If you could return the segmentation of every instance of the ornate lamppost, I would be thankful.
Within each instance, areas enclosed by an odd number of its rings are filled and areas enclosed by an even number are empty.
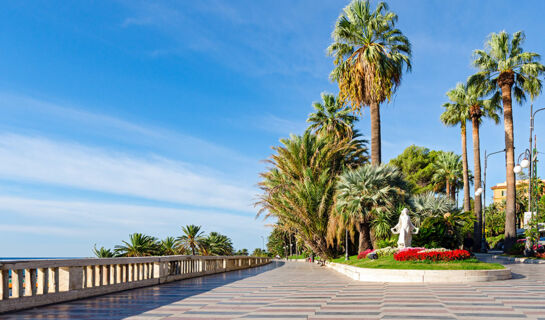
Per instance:
[[[496,154],[507,151],[504,149],[499,151],[498,151],[487,154],[487,151],[485,150],[484,173],[483,184],[483,188],[479,188],[474,195],[479,196],[482,192],[483,194],[483,200],[482,225],[481,248],[481,252],[487,253],[487,245],[485,232],[486,228],[485,229],[486,221],[486,193],[487,165],[487,161],[488,157],[494,154]]]
[[[533,182],[533,176],[534,172],[533,167],[537,159],[537,150],[532,146],[533,138],[534,123],[535,115],[539,112],[545,110],[545,108],[537,109],[534,113],[533,109],[533,105],[531,105],[530,114],[530,127],[529,148],[519,155],[517,163],[513,170],[517,174],[521,172],[523,168],[529,168],[528,193],[528,209],[531,216],[530,220],[535,222],[534,212],[532,206],[532,196],[533,190],[532,186]],[[529,256],[533,255],[532,242],[531,244],[532,239],[527,232],[526,243],[524,253],[525,256]],[[525,159],[521,160],[520,159],[523,154]]]

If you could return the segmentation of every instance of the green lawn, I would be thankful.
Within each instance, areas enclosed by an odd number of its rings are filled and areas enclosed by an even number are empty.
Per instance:
[[[343,257],[331,260],[334,262],[346,264],[358,267],[365,268],[394,269],[408,269],[431,270],[479,270],[504,269],[503,265],[496,263],[485,263],[473,258],[462,261],[442,262],[416,261],[395,261],[393,256],[384,257],[376,260],[372,260],[367,258],[358,260],[356,254],[347,261],[345,261]]]

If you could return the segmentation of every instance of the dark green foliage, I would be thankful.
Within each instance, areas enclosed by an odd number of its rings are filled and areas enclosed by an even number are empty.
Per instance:
[[[282,146],[273,148],[276,152],[268,162],[274,167],[261,174],[262,180],[259,184],[263,192],[257,204],[261,206],[260,214],[265,213],[265,217],[275,216],[286,228],[297,230],[299,238],[321,256],[328,257],[333,256],[333,250],[329,248],[326,239],[327,231],[330,217],[334,208],[334,195],[337,176],[346,166],[355,165],[361,162],[362,150],[359,143],[349,137],[341,139],[332,139],[327,136],[315,135],[307,131],[303,136],[292,136],[288,139],[281,139]]]
[[[270,253],[274,256],[279,255],[277,256],[283,257],[286,255],[286,251],[285,247],[290,245],[287,239],[288,235],[285,231],[281,230],[278,226],[276,226],[271,233],[268,238],[267,244],[267,248]]]
[[[428,248],[440,248],[455,249],[459,247],[462,243],[465,235],[469,229],[468,226],[473,226],[473,219],[470,212],[453,212],[442,215],[437,215],[429,217],[423,219],[419,233],[414,238],[414,246],[420,246]]]
[[[375,246],[376,248],[374,249],[379,249],[389,247],[397,247],[397,238],[395,237],[390,237],[392,238],[381,239],[376,241]]]
[[[248,256],[249,254],[248,249],[244,248],[239,250],[238,250],[233,254],[236,256]]]
[[[115,256],[114,252],[110,249],[107,249],[103,247],[100,247],[100,249],[97,249],[96,244],[93,249],[93,252],[97,258],[110,258]]]
[[[494,203],[490,205],[485,209],[485,231],[487,237],[494,237],[499,235],[503,235],[505,230],[505,214],[504,205]]]
[[[405,149],[402,153],[395,158],[390,160],[389,164],[396,166],[402,171],[413,193],[418,194],[434,190],[434,185],[432,182],[434,173],[435,173],[433,165],[437,158],[438,152],[424,147],[420,147],[415,145],[411,145]]]
[[[208,236],[201,239],[199,243],[201,251],[201,254],[206,255],[212,255],[219,256],[228,255],[232,255],[233,249],[232,240],[226,236],[215,232],[211,232]]]
[[[269,255],[270,254],[260,248],[255,248],[251,255],[251,256],[260,257],[268,257]]]
[[[201,241],[203,240],[203,236],[204,232],[201,231],[201,226],[192,225],[182,226],[182,230],[184,234],[177,239],[181,245],[185,246],[186,248],[190,248],[193,255],[195,255],[197,251],[201,246]]]
[[[134,233],[129,235],[129,241],[122,241],[123,244],[115,246],[115,253],[117,256],[134,257],[151,256],[159,254],[160,247],[157,241],[157,238],[139,233]]]
[[[524,253],[525,245],[525,244],[521,242],[517,242],[508,250],[508,254],[513,255],[521,255]]]
[[[159,251],[161,255],[174,255],[181,254],[183,250],[184,251],[182,246],[180,246],[179,242],[173,237],[168,237],[162,240],[161,239]]]
[[[307,130],[313,131],[317,134],[330,136],[338,138],[342,138],[353,135],[353,124],[357,121],[357,117],[353,115],[350,108],[343,106],[333,94],[322,93],[321,96],[323,102],[314,102],[313,105],[315,112],[310,114],[307,120],[310,124]]]

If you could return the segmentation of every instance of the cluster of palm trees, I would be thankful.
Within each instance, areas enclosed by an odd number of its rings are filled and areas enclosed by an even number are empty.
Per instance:
[[[387,5],[381,1],[373,11],[369,1],[353,0],[343,11],[337,20],[332,34],[333,42],[328,48],[328,54],[334,58],[335,67],[329,77],[339,85],[339,98],[329,94],[322,94],[323,103],[314,103],[315,112],[309,116],[310,127],[303,135],[281,140],[282,146],[273,148],[276,152],[269,161],[273,167],[262,175],[260,186],[263,192],[258,203],[261,207],[259,214],[265,213],[265,217],[275,216],[287,233],[295,234],[313,251],[324,257],[331,257],[334,253],[331,234],[338,234],[349,222],[355,223],[360,234],[360,243],[369,245],[371,236],[370,221],[359,213],[341,210],[337,204],[337,181],[342,173],[348,175],[347,170],[357,170],[368,162],[367,141],[363,140],[353,126],[357,118],[352,112],[359,113],[366,106],[370,106],[371,122],[371,164],[377,168],[360,169],[379,176],[385,174],[389,169],[381,165],[380,104],[389,99],[400,84],[404,68],[410,70],[411,47],[407,38],[395,26],[398,15],[389,11]],[[372,211],[378,212],[378,206],[387,205],[392,201],[382,198],[369,204],[353,207],[361,209],[373,207]],[[373,170],[383,170],[377,174]],[[379,178],[385,181],[389,178]],[[356,220],[355,214],[360,214]]]
[[[540,78],[545,72],[545,67],[539,61],[540,56],[536,53],[523,51],[522,46],[525,37],[523,32],[517,32],[510,36],[507,32],[503,31],[498,33],[492,33],[487,40],[485,50],[475,50],[473,64],[479,70],[475,74],[469,77],[466,83],[458,83],[455,88],[446,93],[450,101],[444,104],[445,111],[441,116],[441,121],[448,126],[455,126],[460,125],[461,131],[464,185],[464,211],[470,211],[469,171],[467,158],[466,127],[467,120],[471,121],[472,129],[474,168],[474,187],[475,191],[481,188],[480,135],[479,129],[482,120],[488,118],[498,124],[503,110],[505,137],[506,171],[507,192],[505,210],[505,249],[509,250],[516,240],[516,184],[514,170],[514,129],[512,111],[512,98],[513,94],[518,103],[524,102],[528,94],[532,101],[541,92],[542,86]],[[480,242],[482,230],[482,205],[480,193],[476,191],[473,209],[476,220],[474,227],[475,250],[480,250]]]
[[[216,232],[211,232],[206,236],[200,226],[192,225],[182,226],[183,234],[177,238],[173,237],[167,237],[163,240],[159,240],[155,237],[139,233],[129,234],[129,241],[122,241],[122,245],[116,245],[113,250],[102,247],[101,248],[93,247],[94,255],[100,258],[113,257],[135,257],[165,255],[181,255],[190,254],[194,255],[198,254],[203,255],[231,255],[235,254],[248,255],[247,248],[234,253],[232,241],[229,237]]]
[[[486,50],[476,50],[474,64],[478,69],[477,73],[448,93],[449,100],[440,119],[448,126],[460,125],[462,137],[462,157],[450,152],[442,152],[434,168],[433,181],[444,183],[445,197],[432,193],[415,196],[411,194],[399,169],[381,164],[381,134],[380,105],[389,100],[401,83],[403,72],[411,70],[411,46],[409,41],[396,26],[398,18],[383,1],[373,8],[368,0],[354,0],[342,10],[332,33],[333,42],[328,48],[328,54],[333,57],[335,66],[329,77],[339,85],[339,95],[323,94],[321,103],[313,104],[315,111],[308,119],[310,126],[303,135],[280,140],[281,146],[273,148],[275,152],[269,160],[270,169],[261,174],[260,188],[263,192],[257,203],[261,208],[258,215],[277,217],[277,227],[290,234],[295,234],[298,240],[322,257],[332,257],[343,240],[342,233],[359,233],[359,251],[375,245],[378,240],[386,235],[400,205],[407,205],[417,211],[415,219],[426,218],[431,231],[440,219],[445,226],[451,226],[447,234],[466,226],[469,220],[461,214],[470,211],[469,185],[472,178],[467,161],[466,122],[471,119],[474,151],[474,190],[481,188],[479,129],[481,121],[487,117],[498,123],[502,107],[505,127],[507,194],[505,233],[507,251],[515,241],[515,197],[512,96],[520,103],[528,93],[533,100],[541,91],[540,77],[545,71],[545,67],[538,62],[539,55],[521,50],[524,34],[518,31],[511,37],[505,32],[490,35]],[[368,159],[367,143],[353,127],[365,106],[370,108],[371,130],[370,165]],[[480,195],[475,198],[473,231],[478,250],[481,228],[481,206]],[[456,189],[464,188],[464,211],[456,211],[454,204]],[[441,212],[440,203],[446,204]]]

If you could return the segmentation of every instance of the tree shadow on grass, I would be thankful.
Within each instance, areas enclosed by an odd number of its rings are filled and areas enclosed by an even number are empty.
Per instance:
[[[228,272],[172,282],[154,286],[123,291],[121,292],[63,303],[40,307],[28,310],[0,315],[0,319],[89,319],[116,320],[138,315],[157,308],[175,303],[179,301],[243,279],[283,266],[285,262],[273,261],[271,263],[263,266],[242,270]]]

